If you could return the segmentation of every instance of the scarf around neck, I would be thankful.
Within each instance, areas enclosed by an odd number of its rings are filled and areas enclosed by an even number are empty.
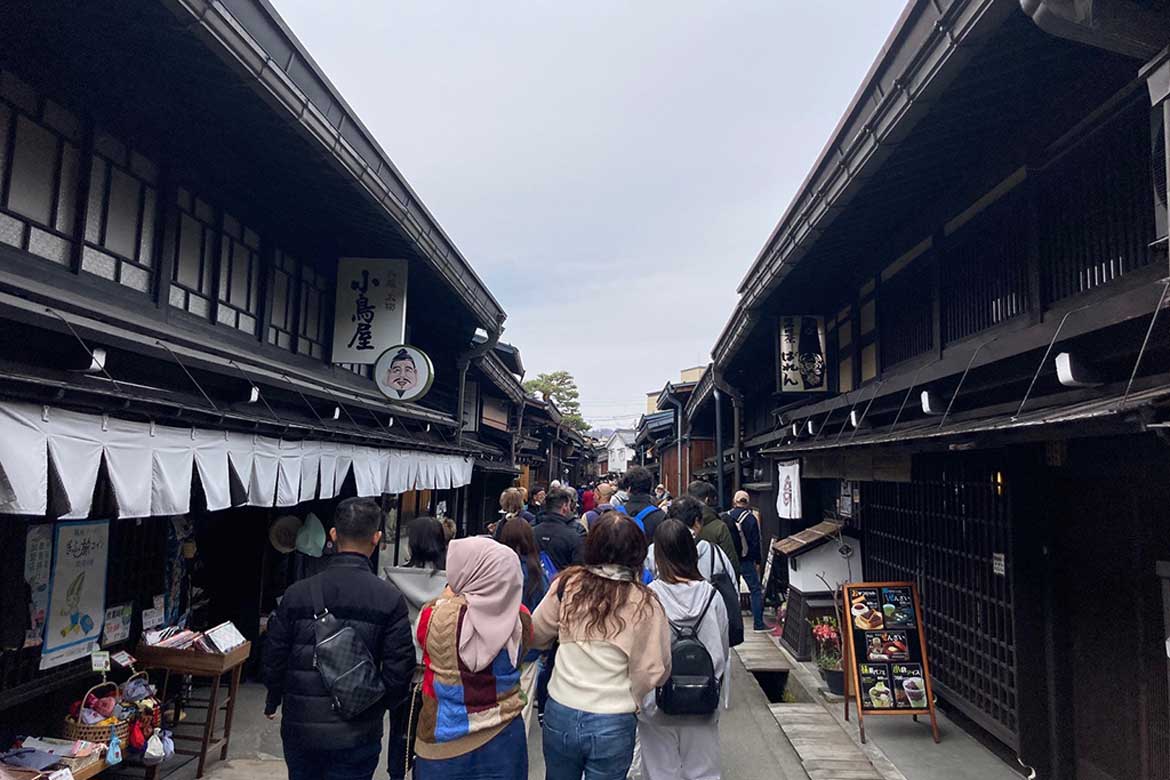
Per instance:
[[[635,579],[635,572],[630,568],[614,564],[606,564],[602,565],[588,566],[585,567],[588,572],[596,576],[615,581],[626,582],[633,582]]]

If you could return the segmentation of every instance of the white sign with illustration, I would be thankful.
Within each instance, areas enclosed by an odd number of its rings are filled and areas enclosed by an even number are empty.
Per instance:
[[[374,379],[379,389],[387,398],[397,401],[414,401],[422,398],[431,388],[434,378],[434,367],[428,355],[417,348],[403,344],[389,347],[378,359],[374,369]]]
[[[43,655],[47,656],[81,646],[95,643],[101,637],[104,619],[109,537],[109,521],[79,521],[57,523]]]
[[[405,340],[405,322],[407,294],[408,260],[398,259],[340,258],[338,264],[332,362],[337,363],[374,364],[380,355],[393,345],[400,344]]]

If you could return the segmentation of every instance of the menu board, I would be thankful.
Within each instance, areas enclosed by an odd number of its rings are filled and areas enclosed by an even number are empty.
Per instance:
[[[864,715],[907,715],[930,714],[935,741],[939,740],[931,689],[925,637],[916,585],[911,582],[881,582],[877,583],[854,583],[843,586],[847,669],[853,680],[853,694],[858,711],[861,737],[864,742]],[[845,705],[847,720],[849,707],[847,697]]]

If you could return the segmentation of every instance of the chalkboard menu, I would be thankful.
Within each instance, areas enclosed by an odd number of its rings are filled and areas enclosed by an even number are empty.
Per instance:
[[[857,708],[861,740],[865,742],[864,717],[868,715],[910,715],[929,714],[935,742],[939,742],[917,586],[911,582],[878,582],[874,583],[854,583],[843,586],[844,606],[843,614],[847,672],[850,676],[853,697]],[[849,717],[849,696],[845,699],[845,718]]]

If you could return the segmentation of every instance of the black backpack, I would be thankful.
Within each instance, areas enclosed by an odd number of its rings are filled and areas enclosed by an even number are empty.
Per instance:
[[[709,581],[712,586],[718,591],[724,602],[728,617],[728,631],[729,647],[736,647],[744,642],[744,627],[738,588],[738,578],[733,578],[725,566],[722,572],[715,572],[716,561],[722,561],[723,557],[716,554],[716,545],[708,542],[711,559],[711,575]]]
[[[344,626],[325,608],[320,575],[309,579],[314,607],[314,625],[315,639],[313,665],[317,670],[331,699],[333,710],[344,720],[353,720],[384,699],[386,691],[380,672],[363,640],[351,626]]]
[[[671,649],[671,674],[664,684],[656,690],[656,702],[660,710],[669,715],[708,715],[714,713],[719,705],[721,684],[716,676],[711,656],[698,637],[698,632],[717,593],[713,588],[704,607],[692,625],[680,627],[671,621],[672,638]]]

